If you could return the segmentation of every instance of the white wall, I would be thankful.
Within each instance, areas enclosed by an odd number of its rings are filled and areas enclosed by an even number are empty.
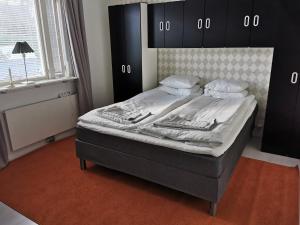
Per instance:
[[[69,81],[67,82],[62,82],[50,84],[36,88],[31,88],[13,91],[6,93],[0,93],[0,112],[3,112],[9,109],[39,102],[44,101],[51,99],[57,98],[61,92],[65,92],[76,93],[75,81]],[[46,144],[45,140],[35,144],[19,150],[15,152],[9,150],[8,155],[10,161],[22,156]],[[70,135],[73,132],[68,132],[58,136],[57,139],[59,139]]]
[[[84,12],[86,28],[87,40],[92,79],[93,99],[95,107],[99,107],[113,103],[113,95],[112,72],[111,56],[110,39],[109,28],[108,5],[108,1],[104,0],[83,0]]]

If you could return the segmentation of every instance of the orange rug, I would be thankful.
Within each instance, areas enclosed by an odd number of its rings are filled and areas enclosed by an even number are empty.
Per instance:
[[[219,205],[216,218],[208,216],[208,202],[120,173],[105,169],[88,163],[88,170],[83,172],[79,168],[79,162],[75,156],[74,138],[71,138],[60,142],[52,144],[13,162],[5,169],[0,172],[0,200],[29,218],[41,225],[159,225],[231,225],[235,224],[246,225],[298,225],[298,184],[299,174],[298,169],[279,166],[245,158],[241,159],[228,188]]]

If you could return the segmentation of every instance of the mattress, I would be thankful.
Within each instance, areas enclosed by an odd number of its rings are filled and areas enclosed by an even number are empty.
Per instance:
[[[218,157],[208,155],[196,154],[157,145],[148,144],[143,142],[128,139],[117,136],[100,133],[86,128],[78,127],[77,132],[78,145],[87,144],[93,147],[97,152],[99,148],[104,152],[108,151],[108,152],[112,151],[124,155],[129,155],[136,158],[140,158],[161,164],[171,168],[175,168],[210,178],[219,178],[228,167],[230,165],[238,160],[243,150],[243,148],[249,139],[256,113],[252,113],[243,127],[233,144],[229,147],[225,153]],[[81,151],[85,151],[83,147]]]
[[[198,154],[211,156],[215,157],[219,157],[223,155],[230,147],[234,142],[237,137],[249,119],[252,115],[257,105],[257,101],[253,100],[253,101],[243,105],[239,110],[237,114],[230,127],[231,131],[222,145],[217,147],[202,147],[189,145],[180,142],[167,139],[163,139],[152,137],[146,135],[110,128],[105,127],[95,124],[85,123],[81,121],[78,124],[78,126],[83,128],[103,134],[119,137],[149,144],[156,146],[164,147],[181,151],[188,153]],[[107,143],[110,144],[114,143]]]

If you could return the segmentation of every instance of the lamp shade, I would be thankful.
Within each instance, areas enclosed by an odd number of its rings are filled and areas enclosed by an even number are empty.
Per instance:
[[[26,41],[22,42],[16,42],[15,46],[12,52],[12,54],[30,53],[33,53],[34,51]]]

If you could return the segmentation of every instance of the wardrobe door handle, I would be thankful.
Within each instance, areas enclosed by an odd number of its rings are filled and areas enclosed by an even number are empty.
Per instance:
[[[205,28],[208,29],[209,29],[211,25],[211,21],[210,18],[207,18],[205,24]]]
[[[250,16],[248,15],[247,14],[244,18],[244,27],[248,27],[250,24]]]
[[[298,72],[293,72],[291,78],[291,82],[292,84],[296,84],[298,81]]]
[[[167,21],[166,24],[166,31],[170,31],[170,27],[171,25],[170,21]]]
[[[203,20],[202,19],[198,19],[198,23],[197,26],[198,24],[198,29],[201,30],[203,26]]]
[[[131,74],[131,66],[129,65],[127,65],[127,73],[130,74]]]
[[[260,16],[259,15],[255,15],[254,17],[253,24],[254,27],[258,27],[259,25],[260,20]]]
[[[160,31],[163,31],[164,29],[164,22],[162,20],[160,23]]]
[[[122,73],[126,73],[126,66],[124,65],[122,65]]]

